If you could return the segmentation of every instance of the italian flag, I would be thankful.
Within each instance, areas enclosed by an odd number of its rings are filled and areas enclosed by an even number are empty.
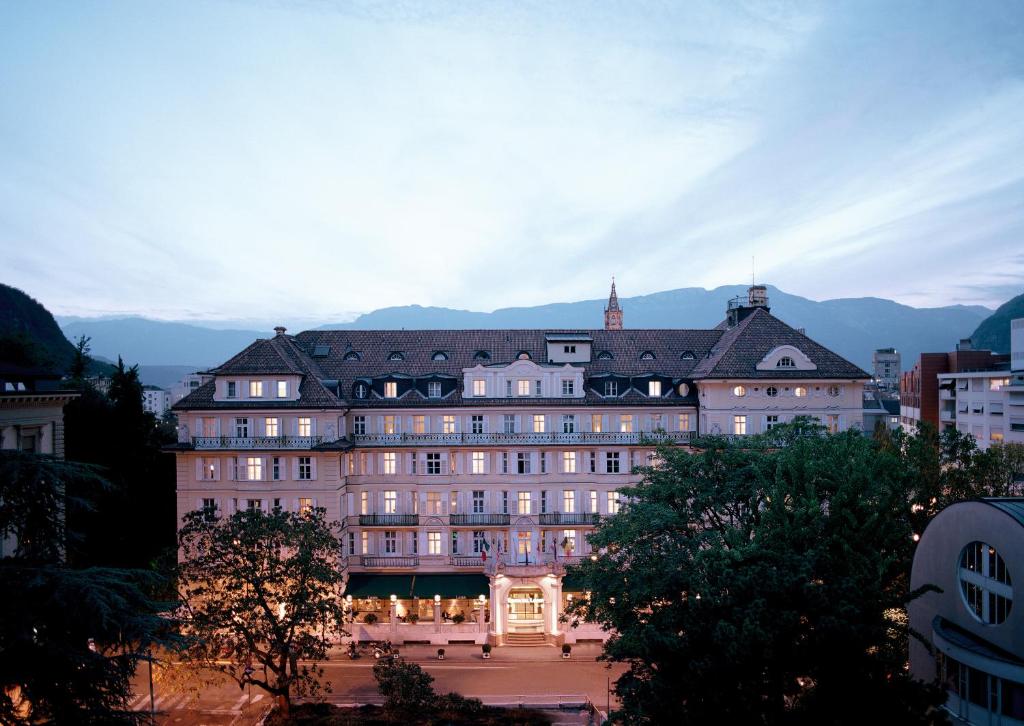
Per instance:
[[[486,538],[481,541],[481,557],[482,561],[486,562],[490,545]]]

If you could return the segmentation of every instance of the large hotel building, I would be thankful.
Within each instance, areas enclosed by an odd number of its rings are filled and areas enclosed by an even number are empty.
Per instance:
[[[397,641],[523,643],[603,638],[605,634],[591,627],[568,628],[559,615],[580,588],[565,576],[565,566],[591,554],[586,537],[601,520],[619,511],[620,489],[638,481],[632,468],[649,462],[657,441],[685,446],[698,434],[750,435],[800,416],[813,416],[834,432],[862,426],[862,385],[871,376],[770,314],[764,286],[753,286],[747,298],[729,302],[724,322],[713,329],[626,329],[613,283],[602,330],[444,330],[310,331],[258,340],[207,375],[207,380],[176,404],[180,436],[176,447],[178,516],[199,508],[220,511],[325,508],[329,519],[341,521],[346,590],[356,612],[353,637]]]

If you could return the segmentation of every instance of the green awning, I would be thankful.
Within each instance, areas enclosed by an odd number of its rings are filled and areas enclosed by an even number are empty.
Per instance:
[[[349,595],[356,599],[374,597],[389,599],[393,593],[400,599],[407,599],[411,596],[413,575],[351,573],[344,594]]]
[[[419,574],[414,577],[412,593],[416,597],[433,599],[434,595],[439,595],[443,598],[457,598],[462,597],[474,599],[482,595],[489,597],[489,578],[481,574]]]

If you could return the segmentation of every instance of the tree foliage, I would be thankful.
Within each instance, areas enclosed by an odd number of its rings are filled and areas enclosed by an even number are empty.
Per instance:
[[[433,709],[437,696],[432,686],[434,679],[418,665],[395,658],[385,658],[376,662],[373,668],[373,674],[381,694],[385,698],[384,707],[393,716],[410,718],[420,713]]]
[[[344,608],[340,593],[342,581],[336,523],[327,523],[323,508],[306,513],[246,511],[219,518],[201,510],[187,514],[178,535],[182,559],[179,569],[183,630],[192,640],[185,656],[190,666],[219,671],[243,686],[249,682],[274,696],[283,712],[288,710],[293,695],[314,695],[320,691],[323,669],[316,663],[327,659],[329,646],[342,632]]]
[[[626,723],[711,722],[778,724],[861,723],[883,712],[906,724],[944,722],[936,707],[945,697],[940,688],[912,681],[907,671],[908,630],[905,606],[917,593],[908,592],[915,538],[932,514],[955,499],[1004,492],[1020,462],[1015,451],[979,452],[963,435],[899,434],[875,440],[853,432],[828,436],[818,427],[803,422],[738,442],[715,437],[699,441],[693,454],[670,446],[659,450],[659,464],[641,470],[642,482],[623,491],[628,499],[619,515],[604,522],[589,539],[599,556],[578,566],[590,598],[576,600],[568,617],[596,620],[613,631],[603,657],[630,665],[615,687],[623,706],[617,717]]]
[[[73,569],[66,564],[78,540],[66,532],[66,514],[91,506],[88,499],[65,496],[67,488],[92,493],[103,487],[94,468],[28,453],[0,451],[0,540],[7,540],[0,562],[0,672],[0,723],[14,724],[47,722],[85,724],[132,723],[141,717],[127,709],[132,694],[130,678],[152,644],[173,645],[175,641],[158,613],[170,607],[151,596],[161,586],[155,574],[106,568]]]

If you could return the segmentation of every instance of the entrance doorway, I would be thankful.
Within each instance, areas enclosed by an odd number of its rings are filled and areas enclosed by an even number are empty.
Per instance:
[[[517,587],[510,590],[507,598],[509,633],[536,632],[544,632],[544,597],[539,587]]]

